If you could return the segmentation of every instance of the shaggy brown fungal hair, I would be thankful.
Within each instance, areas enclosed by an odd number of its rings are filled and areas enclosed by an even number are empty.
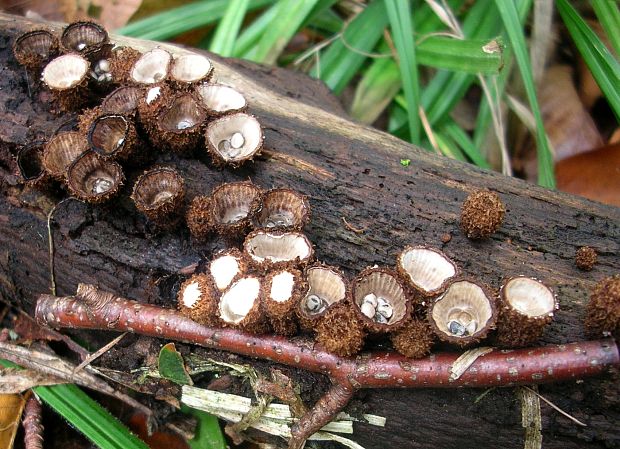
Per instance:
[[[494,192],[486,190],[482,190],[471,193],[464,202],[461,209],[461,218],[460,220],[461,228],[469,239],[480,239],[488,237],[499,229],[503,221],[506,210],[504,205],[498,195]]]

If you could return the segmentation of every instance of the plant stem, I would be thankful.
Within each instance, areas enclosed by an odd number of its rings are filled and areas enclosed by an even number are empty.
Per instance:
[[[42,410],[42,405],[38,398],[32,393],[25,406],[23,414],[24,444],[25,449],[42,449],[43,445],[43,426],[41,422]]]

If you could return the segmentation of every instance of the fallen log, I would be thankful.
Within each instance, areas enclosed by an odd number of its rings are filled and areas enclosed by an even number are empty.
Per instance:
[[[562,344],[584,340],[582,321],[588,293],[596,281],[617,272],[620,243],[620,210],[532,185],[428,153],[377,130],[351,122],[321,83],[294,72],[211,56],[216,66],[216,78],[237,87],[250,101],[250,110],[263,124],[266,139],[264,155],[252,165],[238,171],[212,169],[204,160],[182,159],[164,155],[160,160],[174,163],[185,178],[189,199],[223,182],[250,178],[263,187],[291,187],[309,195],[314,214],[307,231],[320,260],[341,267],[350,275],[372,264],[393,264],[397,253],[407,244],[426,244],[442,248],[465,272],[497,287],[502,278],[520,274],[536,277],[555,288],[561,308],[541,343]],[[220,240],[197,246],[185,229],[175,233],[154,233],[127,198],[132,179],[114,207],[93,207],[70,200],[57,205],[50,230],[55,242],[54,265],[58,295],[71,295],[79,283],[89,283],[144,303],[172,306],[181,271],[224,245]],[[41,194],[20,185],[14,174],[14,155],[18,148],[40,137],[49,137],[68,117],[50,115],[47,97],[15,62],[10,51],[11,39],[34,24],[24,19],[0,14],[0,60],[4,69],[0,82],[0,294],[32,313],[37,295],[50,291],[47,215],[64,196]],[[353,439],[366,447],[522,447],[523,433],[518,405],[511,390],[494,390],[479,401],[480,389],[432,390],[367,390],[358,397],[366,409],[387,418],[386,429],[358,426]],[[589,426],[581,429],[546,406],[542,407],[543,437],[545,448],[619,446],[620,399],[617,372],[599,379],[541,387],[541,393]],[[483,186],[497,192],[508,208],[504,225],[489,241],[470,242],[458,229],[459,206],[468,193]],[[573,260],[576,249],[585,245],[596,248],[600,259],[593,271],[586,273],[576,270]],[[145,49],[161,44],[118,37],[117,42]],[[136,357],[130,346],[116,350],[117,360]],[[412,159],[408,168],[399,164],[400,159]],[[145,354],[139,354],[136,363],[143,361]],[[58,25],[37,24],[50,29]]]

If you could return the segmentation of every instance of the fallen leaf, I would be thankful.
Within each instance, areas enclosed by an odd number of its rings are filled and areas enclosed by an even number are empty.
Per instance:
[[[25,402],[24,398],[18,394],[0,394],[0,449],[11,449],[13,445]]]
[[[93,0],[89,8],[92,12],[93,9],[98,12],[96,19],[111,32],[117,28],[119,28],[127,24],[132,17],[140,7],[142,3],[142,0]]]

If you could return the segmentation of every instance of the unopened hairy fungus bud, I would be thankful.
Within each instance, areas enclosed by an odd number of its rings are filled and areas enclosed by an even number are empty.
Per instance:
[[[620,275],[617,275],[605,278],[597,284],[591,294],[589,302],[586,308],[585,328],[588,334],[594,337],[598,337],[610,334],[616,338],[620,338]]]
[[[594,248],[587,246],[583,246],[578,249],[576,253],[575,260],[576,267],[584,271],[588,271],[592,270],[597,261],[598,256],[596,251]]]
[[[489,237],[499,229],[503,221],[506,210],[504,205],[498,195],[494,192],[486,190],[482,190],[471,193],[464,202],[462,206],[460,219],[461,227],[468,238],[473,239],[481,239]]]
[[[399,330],[391,334],[391,340],[395,350],[406,357],[416,359],[426,357],[430,352],[435,339],[432,329],[426,320],[414,318],[409,321]]]
[[[318,321],[315,329],[316,333],[316,340],[323,348],[329,352],[340,356],[349,357],[358,353],[363,348],[365,336],[364,326],[348,301],[344,301],[333,305],[327,310],[322,318]]]
[[[211,200],[210,196],[202,195],[198,195],[192,199],[186,213],[186,222],[189,230],[192,237],[199,241],[204,242],[207,238],[212,229],[210,217],[211,213]]]

